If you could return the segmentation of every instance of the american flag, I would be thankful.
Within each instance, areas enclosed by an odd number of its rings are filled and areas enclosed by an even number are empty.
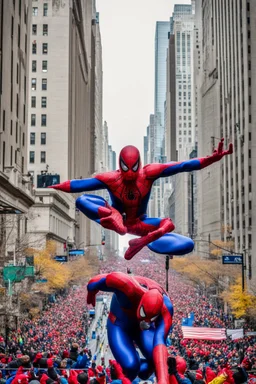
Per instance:
[[[182,326],[183,338],[186,339],[192,339],[213,340],[225,340],[226,338],[226,329],[224,328],[218,328],[198,327]]]

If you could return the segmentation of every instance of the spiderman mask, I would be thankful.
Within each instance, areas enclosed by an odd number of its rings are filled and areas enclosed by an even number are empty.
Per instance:
[[[127,181],[131,181],[135,180],[138,176],[140,168],[141,168],[140,153],[138,149],[135,147],[130,145],[123,148],[120,153],[119,160],[119,167],[122,174],[124,180]]]
[[[152,289],[148,291],[142,297],[137,310],[137,317],[139,321],[140,319],[140,328],[143,330],[149,329],[150,325],[150,323],[156,321],[156,320],[161,312],[161,311],[163,304],[163,297],[161,293],[156,289]]]

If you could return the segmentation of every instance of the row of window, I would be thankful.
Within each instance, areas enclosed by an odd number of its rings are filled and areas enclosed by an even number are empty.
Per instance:
[[[183,84],[183,89],[186,89],[187,85],[185,84]],[[182,89],[182,85],[180,83],[179,88],[180,89]],[[191,89],[191,85],[188,85],[188,89]]]
[[[25,144],[25,135],[24,131],[22,134],[22,130],[21,125],[20,127],[17,120],[16,123],[16,128],[14,134],[15,132],[15,138],[17,145],[19,140],[19,144],[21,145],[21,136],[22,138],[22,145],[24,148]],[[2,131],[5,132],[6,128],[6,120],[5,116],[6,116],[5,110],[3,110],[2,127]],[[13,121],[11,118],[10,125],[10,134],[12,137],[14,129],[13,128]]]
[[[178,92],[178,96],[181,97],[182,96],[182,92]],[[188,98],[192,97],[191,96],[191,92],[188,92]],[[186,92],[183,92],[183,97],[186,97]]]
[[[43,24],[42,29],[42,35],[44,36],[48,36],[48,24]],[[32,35],[36,36],[37,34],[37,30],[38,32],[37,27],[38,27],[37,24],[32,24]]]
[[[182,135],[182,130],[179,130],[179,135]],[[187,131],[184,130],[183,133],[185,136],[187,133]],[[188,135],[191,135],[191,130],[189,130],[188,133]]]
[[[47,60],[43,60],[42,63],[42,72],[47,72],[48,70],[48,62]],[[37,72],[37,60],[32,60],[32,72]]]
[[[183,102],[183,106],[186,107],[186,102],[187,101]],[[179,102],[179,106],[182,106],[182,102]],[[188,106],[191,106],[191,102],[188,102]]]
[[[183,115],[183,120],[186,120],[187,119],[186,114],[184,117]],[[189,115],[188,118],[188,120],[191,120],[191,115]],[[182,116],[179,116],[179,120],[182,120]]]
[[[41,114],[41,126],[47,126],[47,115],[45,114]],[[36,114],[31,114],[31,126],[36,126]]]
[[[179,123],[179,128],[183,128],[182,127],[186,128],[186,124],[185,121],[182,125],[182,123]],[[190,128],[192,126],[190,122],[189,121],[188,126]]]
[[[36,90],[37,88],[37,80],[36,78],[32,78],[31,81],[31,88],[32,90]],[[47,79],[45,78],[43,78],[41,84],[41,89],[43,90],[47,90]]]
[[[42,43],[42,54],[48,54],[48,43]],[[37,54],[37,45],[36,41],[33,41],[32,44],[32,54]]]
[[[35,145],[36,141],[36,134],[35,132],[31,132],[30,135],[30,145]],[[42,145],[46,145],[46,133],[44,132],[43,131],[40,135],[40,144]]]
[[[179,138],[179,142],[187,143],[186,142],[186,138]],[[192,139],[190,138],[188,138],[188,142],[191,143],[192,141]]]
[[[43,96],[41,98],[41,108],[47,108],[47,97]],[[31,108],[36,108],[36,96],[32,96],[31,99]]]
[[[34,164],[35,162],[35,151],[30,151],[29,156],[29,160],[30,164]],[[45,151],[41,151],[40,154],[40,162],[42,163],[46,163],[46,153]]]
[[[45,3],[43,5],[43,16],[48,16],[48,5],[49,4]],[[33,7],[32,10],[32,16],[38,16],[38,7]]]

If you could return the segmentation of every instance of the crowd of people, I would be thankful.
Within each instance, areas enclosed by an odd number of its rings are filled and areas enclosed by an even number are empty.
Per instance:
[[[65,295],[59,295],[54,303],[49,304],[38,318],[31,320],[25,319],[18,329],[9,332],[7,346],[4,337],[0,339],[1,350],[0,359],[1,381],[10,384],[25,384],[29,382],[33,384],[54,384],[54,382],[64,384],[79,384],[112,382],[116,383],[129,383],[123,375],[121,368],[115,361],[107,362],[103,357],[101,363],[97,364],[90,347],[93,320],[90,316],[86,302],[87,291],[85,286],[72,290]],[[256,336],[248,336],[235,341],[230,338],[220,341],[215,341],[184,339],[181,326],[183,318],[188,317],[190,313],[194,313],[194,326],[233,328],[232,318],[224,313],[221,308],[215,307],[208,298],[200,294],[197,289],[184,280],[176,273],[169,270],[169,294],[174,306],[173,330],[168,340],[170,383],[175,384],[201,383],[221,384],[225,382],[232,384],[238,384],[248,381],[248,372],[256,369]],[[151,254],[147,249],[144,249],[129,262],[115,255],[110,255],[101,261],[99,273],[108,273],[114,271],[118,271],[140,275],[143,269],[143,275],[159,282],[165,282],[165,258]],[[98,323],[93,327],[102,329],[102,325]],[[139,379],[133,383],[140,383]],[[249,380],[254,380],[253,375]]]

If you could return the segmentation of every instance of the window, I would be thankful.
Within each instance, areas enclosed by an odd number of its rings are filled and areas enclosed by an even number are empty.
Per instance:
[[[46,108],[47,106],[47,97],[43,96],[41,99],[41,106],[42,108]]]
[[[11,38],[13,38],[14,32],[14,17],[12,16],[11,30]]]
[[[30,135],[30,145],[35,145],[35,136],[36,136],[35,132],[31,132]]]
[[[37,35],[37,24],[32,24],[32,35]]]
[[[18,46],[20,49],[20,39],[21,35],[20,30],[20,25],[18,25]]]
[[[43,72],[47,72],[48,70],[48,61],[44,60],[43,62],[42,60],[42,70]]]
[[[42,46],[42,53],[44,54],[48,54],[48,43],[43,43]]]
[[[41,117],[41,126],[46,126],[47,124],[47,115],[46,114],[42,114]]]
[[[43,16],[47,16],[48,12],[48,5],[49,4],[45,3],[43,5]]]
[[[36,78],[32,78],[31,81],[31,88],[32,90],[36,90],[36,86],[37,82]]]
[[[38,7],[33,7],[32,12],[32,16],[38,16]]]
[[[45,151],[41,151],[41,163],[45,163],[46,161],[46,152]]]
[[[43,36],[48,36],[48,24],[43,24]]]
[[[42,132],[41,135],[41,145],[45,145],[46,143],[46,133]]]
[[[3,114],[2,125],[2,131],[5,131],[5,110],[3,110]]]
[[[44,3],[43,14],[45,16],[49,15],[48,14],[48,4],[46,3]]]
[[[12,167],[13,161],[13,146],[11,146],[10,157],[10,164]]]
[[[36,72],[37,70],[37,62],[38,61],[34,60],[32,62],[32,72]]]
[[[47,79],[42,79],[42,90],[47,90]]]
[[[19,94],[16,94],[16,115],[18,119],[19,116]]]
[[[36,96],[32,96],[31,99],[31,106],[32,108],[36,108]]]
[[[17,145],[18,142],[18,123],[16,120],[16,126],[15,135],[15,139]],[[16,161],[15,162],[16,164]]]
[[[36,124],[36,114],[31,114],[31,126],[35,126]]]
[[[30,163],[34,163],[35,161],[35,152],[34,151],[30,151],[29,156],[29,161]]]
[[[32,54],[36,54],[37,52],[37,43],[34,41],[32,44]]]

